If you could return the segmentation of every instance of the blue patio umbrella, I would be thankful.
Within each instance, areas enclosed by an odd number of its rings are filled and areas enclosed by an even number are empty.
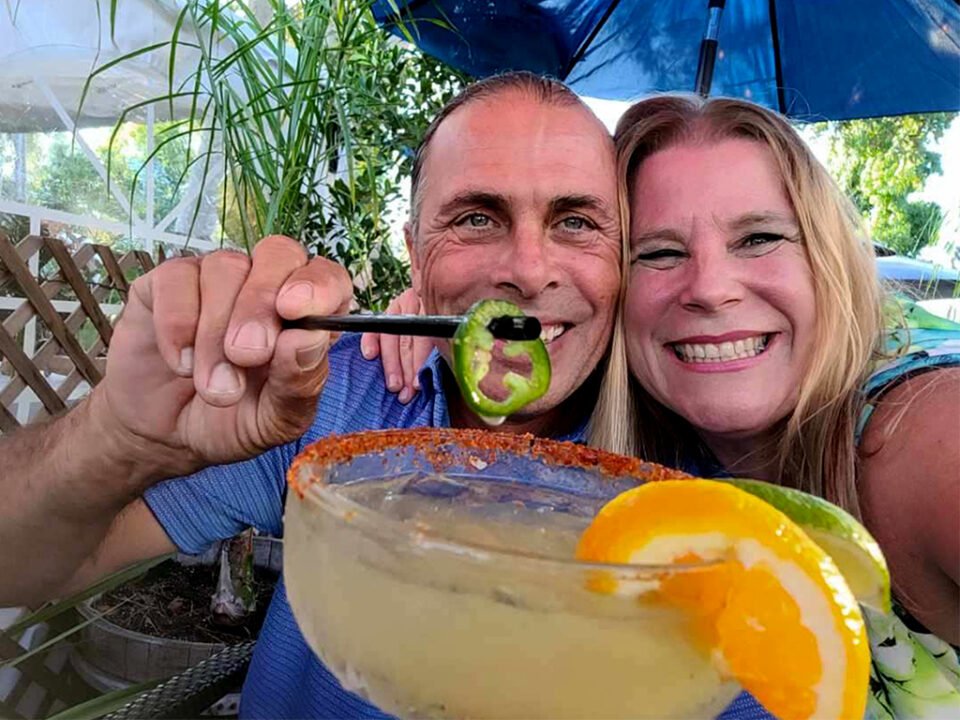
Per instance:
[[[373,11],[379,22],[401,35],[400,22],[422,50],[477,78],[512,69],[526,69],[562,79],[581,95],[630,101],[656,91],[681,90],[748,98],[800,120],[845,119],[960,109],[960,10],[957,0],[374,0]]]

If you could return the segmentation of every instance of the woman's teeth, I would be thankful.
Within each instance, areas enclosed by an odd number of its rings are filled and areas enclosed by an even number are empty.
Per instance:
[[[549,325],[542,325],[540,339],[545,343],[550,343],[565,332],[566,328],[563,324],[553,324]]]
[[[678,343],[671,345],[678,358],[685,362],[701,363],[722,362],[753,357],[764,352],[771,336],[766,334],[718,344],[700,344]]]

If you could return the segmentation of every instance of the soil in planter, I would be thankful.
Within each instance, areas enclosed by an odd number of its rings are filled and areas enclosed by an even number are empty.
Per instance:
[[[224,626],[215,622],[210,610],[211,597],[215,592],[219,569],[217,565],[209,566],[199,565],[185,566],[169,560],[154,567],[143,577],[114,589],[102,596],[93,605],[100,612],[116,608],[106,616],[111,622],[126,629],[164,638],[200,642],[234,644],[255,638],[262,624],[277,577],[276,573],[258,568],[254,569],[256,609],[244,623],[235,627]]]

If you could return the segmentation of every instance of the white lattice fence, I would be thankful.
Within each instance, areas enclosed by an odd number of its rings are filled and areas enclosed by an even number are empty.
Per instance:
[[[0,432],[7,433],[24,424],[64,411],[102,378],[114,322],[126,300],[130,282],[166,257],[161,245],[156,260],[144,250],[133,250],[119,255],[105,245],[85,243],[70,247],[59,239],[31,234],[15,242],[0,233],[0,359]],[[190,250],[178,250],[175,254],[190,254]]]

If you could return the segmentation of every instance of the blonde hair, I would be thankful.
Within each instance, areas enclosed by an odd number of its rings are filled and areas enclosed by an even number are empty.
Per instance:
[[[746,101],[723,98],[704,99],[691,95],[662,95],[638,102],[621,118],[615,134],[624,247],[622,281],[625,288],[629,271],[629,195],[639,164],[657,151],[683,143],[711,142],[731,138],[743,138],[762,143],[772,153],[797,218],[814,281],[818,317],[810,364],[799,389],[797,405],[780,430],[776,446],[768,450],[780,471],[780,483],[824,497],[858,515],[854,429],[862,401],[858,393],[879,347],[882,324],[881,296],[872,245],[863,229],[859,215],[790,124],[780,115]],[[619,452],[673,465],[710,456],[691,425],[652,399],[629,374],[622,320],[615,329],[608,367],[590,429],[592,443]]]

